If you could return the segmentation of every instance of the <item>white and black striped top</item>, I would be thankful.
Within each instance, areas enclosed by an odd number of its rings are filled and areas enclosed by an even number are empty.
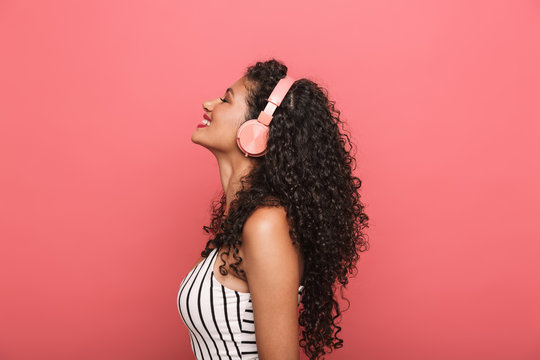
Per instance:
[[[227,288],[217,281],[214,275],[213,268],[219,249],[213,249],[211,253],[189,272],[181,282],[177,298],[178,310],[189,331],[191,346],[197,360],[207,360],[220,359],[237,360],[258,359],[253,312],[250,293],[244,293]],[[298,301],[303,288],[303,284],[299,288]]]

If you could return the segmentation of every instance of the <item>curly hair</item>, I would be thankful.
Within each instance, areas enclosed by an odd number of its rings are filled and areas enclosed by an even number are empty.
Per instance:
[[[301,296],[299,311],[299,323],[302,335],[300,345],[309,359],[319,360],[324,354],[343,347],[343,340],[337,336],[342,328],[336,324],[336,320],[341,320],[341,309],[334,295],[339,286],[341,290],[341,297],[349,302],[343,295],[343,289],[348,283],[348,274],[356,276],[356,266],[360,252],[369,250],[367,235],[361,231],[369,225],[359,193],[362,181],[351,172],[357,165],[352,153],[353,146],[340,118],[340,111],[334,108],[335,102],[329,100],[327,90],[308,79],[302,78],[295,81],[273,115],[267,143],[268,151],[264,156],[254,158],[254,165],[249,174],[240,178],[241,187],[230,204],[229,212],[225,215],[226,198],[222,191],[220,197],[211,203],[212,216],[210,226],[203,226],[203,231],[212,234],[200,256],[207,257],[213,248],[223,247],[227,250],[222,255],[228,255],[232,247],[235,262],[229,266],[240,277],[245,279],[245,272],[237,267],[242,260],[239,256],[240,237],[245,221],[256,208],[263,206],[282,206],[286,211],[290,227],[289,231],[293,244],[298,245],[304,258],[304,273],[301,282],[304,286]],[[244,76],[247,92],[248,109],[245,120],[257,118],[266,105],[268,98],[278,81],[287,75],[287,67],[273,58],[248,67]],[[221,257],[220,273],[226,276],[225,262]]]

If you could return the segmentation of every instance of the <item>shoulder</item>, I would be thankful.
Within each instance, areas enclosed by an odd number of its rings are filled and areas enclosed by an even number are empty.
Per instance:
[[[282,206],[260,206],[249,216],[244,225],[242,233],[242,247],[251,253],[255,252],[278,251],[290,251],[294,248],[290,234],[291,228],[286,209]]]
[[[298,248],[294,245],[290,236],[290,226],[285,208],[281,206],[263,206],[256,209],[245,222],[242,233],[242,250],[245,256],[245,267],[249,278],[249,274],[257,274],[264,269],[268,270],[272,269],[277,273],[283,271],[287,271],[298,266]]]
[[[244,224],[243,233],[245,235],[247,234],[250,239],[254,237],[248,235],[260,235],[266,231],[277,232],[285,230],[289,231],[289,224],[287,218],[287,211],[281,206],[262,206],[253,211]]]

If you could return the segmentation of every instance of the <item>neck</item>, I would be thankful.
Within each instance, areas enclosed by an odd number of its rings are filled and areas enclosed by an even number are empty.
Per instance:
[[[228,214],[230,205],[236,194],[241,188],[241,183],[240,179],[244,176],[248,175],[252,169],[254,164],[254,159],[241,155],[230,157],[217,157],[218,164],[223,191],[226,197],[225,214]]]

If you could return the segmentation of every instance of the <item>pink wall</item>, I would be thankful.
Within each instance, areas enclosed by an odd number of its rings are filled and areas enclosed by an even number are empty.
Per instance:
[[[0,3],[0,359],[192,359],[188,333],[175,307],[179,282],[194,263],[206,240],[201,228],[209,218],[209,207],[221,184],[214,157],[189,139],[201,117],[201,101],[218,96],[253,63],[273,56],[284,61],[293,75],[309,77],[327,87],[351,130],[358,149],[358,175],[363,179],[366,208],[371,220],[371,249],[360,258],[358,277],[352,279],[346,295],[352,302],[342,321],[345,346],[327,359],[385,360],[390,359],[540,359],[539,203],[540,197],[539,127],[540,73],[540,5],[538,1],[389,1],[341,2],[283,1],[276,4],[226,1],[196,2],[150,1],[5,1]]]

